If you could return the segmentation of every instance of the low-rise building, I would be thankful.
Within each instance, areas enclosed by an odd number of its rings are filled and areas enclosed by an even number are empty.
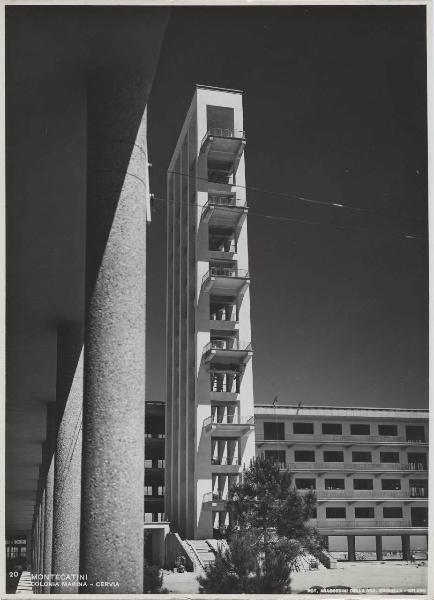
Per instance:
[[[411,558],[412,550],[426,550],[428,528],[428,411],[415,409],[335,407],[317,406],[282,406],[262,405],[255,408],[256,454],[270,458],[292,473],[295,487],[301,490],[314,489],[318,501],[315,525],[326,540],[329,550],[351,560],[362,558],[371,552],[379,560],[401,554],[403,558]]]

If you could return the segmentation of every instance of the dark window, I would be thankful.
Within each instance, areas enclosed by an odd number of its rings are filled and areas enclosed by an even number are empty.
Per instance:
[[[293,433],[296,434],[313,434],[313,423],[297,422],[293,423]]]
[[[384,436],[397,436],[397,426],[395,425],[379,424],[378,429],[379,435]]]
[[[426,527],[428,524],[428,511],[427,507],[411,507],[411,520],[412,526],[417,526]]]
[[[372,459],[371,452],[354,451],[356,452],[352,452],[352,462],[356,463],[357,462],[363,462],[368,463],[372,462]]]
[[[285,464],[285,450],[266,450],[265,453],[265,458],[272,461],[272,462],[277,463],[283,465]]]
[[[264,422],[264,440],[284,440],[284,423],[280,422]]]
[[[346,511],[345,507],[326,507],[326,518],[331,518],[329,519],[337,518],[341,518],[345,519],[346,517]]]
[[[406,426],[406,435],[407,441],[417,441],[424,442],[425,440],[425,431],[424,426],[418,426],[412,425],[414,426]]]
[[[294,456],[296,462],[315,462],[315,452],[313,451],[295,451]]]
[[[428,479],[410,479],[409,481],[410,497],[428,497]]]
[[[380,452],[380,462],[383,463],[399,463],[399,452]]]
[[[207,123],[208,129],[212,129],[216,128],[226,130],[233,130],[234,126],[234,109],[230,107],[215,106],[211,105],[207,105]]]
[[[398,479],[382,479],[381,482],[381,489],[386,491],[393,490],[401,490],[401,481]]]
[[[383,518],[386,519],[398,519],[402,518],[403,514],[402,513],[402,507],[396,506],[398,507],[384,507],[383,510]]]
[[[370,435],[370,425],[368,424],[352,424],[351,423],[350,428],[351,435]]]
[[[344,453],[341,451],[324,451],[323,455],[324,457],[324,462],[344,462]]]
[[[342,426],[341,424],[331,423],[323,423],[322,426],[322,432],[323,434],[342,435]]]
[[[345,480],[343,479],[325,479],[325,489],[328,490],[345,490]]]
[[[375,518],[374,507],[355,507],[355,517],[356,519],[361,518],[371,519]]]
[[[310,489],[314,490],[316,487],[316,480],[314,479],[295,479],[295,484],[297,489],[301,489],[303,490]]]
[[[353,482],[353,489],[356,490],[373,490],[373,480],[371,479],[354,479]]]

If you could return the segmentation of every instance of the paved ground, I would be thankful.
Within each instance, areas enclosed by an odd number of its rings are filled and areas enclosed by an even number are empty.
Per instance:
[[[374,588],[383,590],[388,589],[390,593],[403,593],[410,590],[420,594],[426,593],[427,581],[427,566],[418,566],[403,562],[370,562],[344,563],[338,563],[343,567],[335,570],[327,570],[293,573],[292,578],[292,593],[299,593],[315,585],[325,587],[341,585],[359,589],[362,594],[362,588]],[[195,573],[178,573],[164,572],[163,586],[173,593],[198,593],[199,589]]]
[[[377,588],[393,590],[397,593],[402,593],[411,589],[419,591],[414,593],[426,593],[428,571],[426,566],[418,566],[401,561],[395,562],[380,562],[372,561],[364,562],[360,561],[355,563],[337,563],[343,567],[335,570],[326,570],[294,573],[292,577],[292,592],[302,592],[315,585],[325,587],[341,585],[359,589],[362,594],[362,588]]]

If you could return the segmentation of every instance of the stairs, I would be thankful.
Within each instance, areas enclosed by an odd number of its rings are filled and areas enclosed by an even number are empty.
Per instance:
[[[203,570],[210,564],[214,563],[215,557],[214,551],[209,543],[205,540],[184,540],[193,553],[202,570]]]

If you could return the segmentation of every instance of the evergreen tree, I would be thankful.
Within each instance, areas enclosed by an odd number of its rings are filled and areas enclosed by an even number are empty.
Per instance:
[[[315,555],[322,545],[319,533],[307,522],[313,517],[316,504],[316,498],[313,492],[300,493],[292,486],[292,475],[286,471],[282,472],[276,464],[263,457],[258,457],[251,462],[250,468],[244,471],[242,481],[231,488],[227,507],[232,516],[232,526],[228,534],[228,548],[217,553],[215,562],[207,570],[205,576],[199,578],[200,591],[204,593],[290,593],[290,573],[297,559],[306,549]]]

